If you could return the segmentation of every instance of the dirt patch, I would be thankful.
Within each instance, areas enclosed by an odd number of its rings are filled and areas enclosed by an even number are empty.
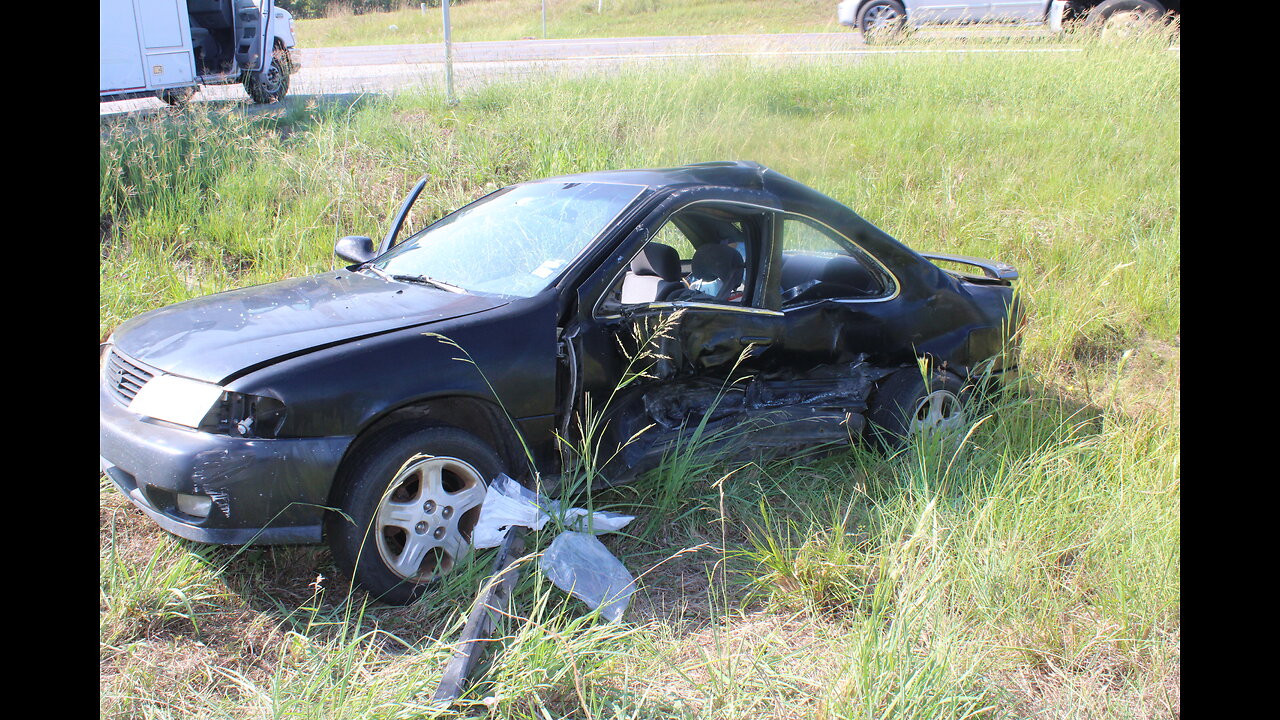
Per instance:
[[[1073,359],[1088,367],[1110,364],[1119,360],[1124,352],[1130,346],[1130,341],[1121,330],[1109,325],[1105,325],[1090,335],[1079,334],[1073,341],[1070,350]]]
[[[1063,398],[1102,410],[1121,412],[1131,416],[1156,414],[1175,421],[1180,415],[1180,336],[1175,336],[1171,341],[1161,340],[1144,334],[1121,345],[1097,345],[1078,340],[1075,347],[1088,360],[1075,363],[1064,363],[1042,375],[1049,390]]]
[[[257,701],[251,688],[268,688],[285,649],[283,632],[267,619],[249,610],[220,612],[203,618],[203,630],[198,636],[189,632],[153,632],[143,639],[118,647],[103,646],[100,661],[100,687],[104,716],[148,716],[141,708],[158,704],[181,710],[180,715],[195,717],[204,716],[206,707],[251,706]]]
[[[1180,418],[1180,336],[1175,336],[1172,343],[1145,337],[1139,339],[1118,371],[1119,375],[1115,388],[1115,394],[1119,405],[1128,413],[1158,412],[1172,419]]]
[[[113,552],[125,562],[132,564],[145,563],[155,553],[157,544],[164,535],[164,531],[135,507],[120,492],[112,491],[102,495],[100,502],[100,550],[104,551],[110,546]]]
[[[632,574],[643,574],[626,613],[628,621],[641,623],[656,620],[673,627],[701,626],[712,617],[712,576],[716,573],[720,554],[709,546],[699,550],[687,552],[655,566],[656,560],[645,567],[636,569]]]

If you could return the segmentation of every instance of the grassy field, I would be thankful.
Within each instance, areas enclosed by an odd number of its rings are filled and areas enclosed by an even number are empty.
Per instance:
[[[748,3],[718,0],[546,0],[546,37],[563,38],[846,31],[836,20],[835,3],[828,0],[753,0]],[[437,6],[423,13],[417,3],[408,3],[406,8],[395,12],[354,15],[348,10],[332,11],[328,17],[295,21],[300,47],[316,47],[443,42],[442,11]],[[452,40],[460,42],[543,38],[542,2],[538,0],[471,0],[450,5]]]
[[[818,461],[744,465],[673,463],[592,502],[640,516],[628,533],[605,541],[641,581],[624,624],[609,626],[530,572],[515,592],[519,614],[481,672],[473,713],[501,718],[1169,718],[1180,714],[1180,90],[1180,57],[1159,38],[1120,46],[1084,40],[1075,54],[912,55],[791,68],[728,63],[602,78],[491,85],[466,92],[456,107],[430,89],[386,98],[298,102],[273,112],[246,114],[238,103],[195,103],[186,110],[103,117],[101,131],[101,334],[138,312],[209,292],[333,268],[333,240],[345,234],[380,235],[403,193],[425,172],[432,215],[507,183],[560,173],[723,159],[754,159],[826,192],[916,249],[996,257],[1017,265],[1031,317],[1025,340],[1025,387],[979,421],[961,446],[919,443],[892,457],[858,448]],[[146,520],[103,480],[100,486],[100,700],[103,717],[417,718],[434,716],[428,705],[488,554],[428,599],[401,609],[366,604],[320,547],[215,548],[175,540]],[[529,538],[531,550],[545,548],[550,532]]]

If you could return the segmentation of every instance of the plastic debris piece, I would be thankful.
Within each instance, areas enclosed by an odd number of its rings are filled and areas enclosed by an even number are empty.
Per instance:
[[[509,618],[511,595],[520,572],[516,559],[523,552],[525,536],[521,528],[509,533],[495,558],[492,574],[484,581],[437,689],[432,701],[443,703],[442,710],[462,695],[468,678],[495,632]]]
[[[489,484],[480,514],[472,533],[472,545],[477,548],[492,548],[502,544],[511,526],[520,526],[540,530],[550,517],[541,509],[548,507],[548,500],[537,493],[529,490],[504,474],[500,474]]]
[[[567,530],[556,537],[543,555],[540,568],[558,588],[579,598],[611,622],[619,621],[634,591],[634,578],[626,568],[597,538],[597,534],[619,531],[635,517],[607,511],[591,512],[582,508],[563,509],[561,504],[526,488],[504,474],[500,474],[490,484],[478,519],[472,533],[472,543],[477,549],[501,546],[513,526],[540,530],[554,516]]]
[[[610,622],[619,622],[634,591],[634,578],[626,568],[600,541],[595,535],[571,531],[565,531],[555,538],[543,555],[540,564],[541,569],[556,586],[582,600],[592,609],[600,608],[600,614]]]
[[[616,532],[633,520],[634,516],[625,515],[608,511],[599,511],[592,513],[582,508],[571,508],[564,513],[563,525],[567,528],[580,532],[589,532],[596,535],[609,532]]]
[[[478,519],[472,533],[472,545],[479,549],[496,547],[502,543],[510,527],[517,526],[540,530],[552,516],[560,518],[565,527],[584,532],[589,530],[594,533],[615,532],[633,520],[634,516],[605,511],[590,512],[582,508],[571,508],[562,512],[561,504],[523,486],[504,474],[499,474],[490,484]]]

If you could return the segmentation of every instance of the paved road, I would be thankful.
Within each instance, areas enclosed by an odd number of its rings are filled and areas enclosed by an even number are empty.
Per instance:
[[[454,61],[463,63],[507,61],[569,61],[616,57],[656,57],[722,55],[828,54],[855,51],[882,51],[886,48],[867,48],[859,32],[841,33],[804,33],[733,35],[658,36],[654,37],[528,40],[454,43]],[[325,67],[399,63],[435,63],[444,61],[443,43],[302,49],[301,56],[312,64]],[[992,28],[984,32],[968,30],[967,36],[1047,35],[1047,32],[1030,29],[1013,30]]]
[[[832,61],[847,62],[878,54],[939,52],[956,53],[1006,52],[1073,52],[1079,49],[1038,43],[1022,47],[976,43],[970,48],[932,47],[926,42],[908,47],[867,47],[858,32],[748,35],[673,36],[563,40],[532,40],[453,43],[455,85],[460,89],[495,78],[542,75],[549,73],[581,73],[598,72],[633,64],[693,59],[715,62],[735,58],[757,63]],[[297,52],[303,66],[291,80],[290,96],[385,92],[425,83],[443,88],[445,51],[442,43],[326,48],[300,48]],[[934,35],[962,35],[969,38],[1023,36],[1048,38],[1048,31],[1040,28],[991,28],[925,31],[919,34],[923,41]],[[240,85],[203,87],[195,98],[205,101],[247,100],[247,96]],[[101,104],[101,114],[165,107],[160,101],[151,98]]]

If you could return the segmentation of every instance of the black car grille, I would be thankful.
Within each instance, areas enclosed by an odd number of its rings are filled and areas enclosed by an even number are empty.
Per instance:
[[[103,381],[114,396],[126,405],[130,404],[144,384],[154,377],[155,371],[131,359],[111,348],[108,354]]]

